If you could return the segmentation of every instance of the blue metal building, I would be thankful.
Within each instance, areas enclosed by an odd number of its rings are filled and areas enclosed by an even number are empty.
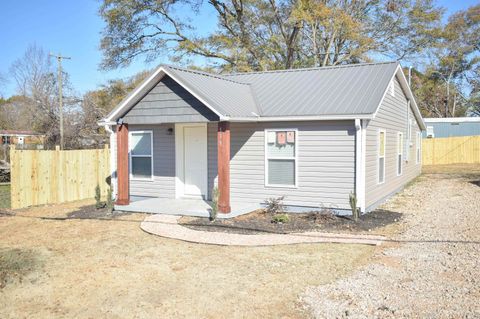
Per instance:
[[[445,137],[468,136],[480,135],[480,117],[459,117],[455,118],[424,118],[427,130],[422,133],[424,138],[440,138]]]

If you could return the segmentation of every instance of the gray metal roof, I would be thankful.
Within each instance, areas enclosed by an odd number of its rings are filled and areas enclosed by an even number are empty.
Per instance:
[[[243,83],[217,75],[181,68],[170,66],[164,66],[170,72],[173,77],[189,86],[190,90],[200,96],[208,102],[208,104],[225,116],[231,117],[246,116],[252,116],[252,112],[258,112],[256,105],[253,98],[251,87],[248,83]]]
[[[236,119],[249,118],[267,119],[271,117],[332,116],[349,116],[374,115],[382,99],[391,79],[397,71],[399,64],[395,62],[359,64],[329,67],[298,69],[217,75],[173,66],[161,66],[134,91],[121,102],[109,115],[104,121],[114,121],[137,103],[166,73],[183,86],[213,111],[219,115],[221,119]]]
[[[364,64],[330,67],[264,72],[236,74],[226,76],[226,78],[250,84],[255,95],[261,116],[300,116],[354,114],[371,114],[375,112],[383,96],[386,89],[398,66],[396,62],[390,63]]]

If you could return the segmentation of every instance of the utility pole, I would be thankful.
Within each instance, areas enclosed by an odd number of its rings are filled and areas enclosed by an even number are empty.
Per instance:
[[[63,98],[62,85],[63,87],[62,80],[62,59],[71,59],[70,57],[62,56],[61,55],[61,54],[56,55],[52,53],[48,55],[54,57],[57,59],[58,65],[58,79],[59,101],[59,111],[60,133],[60,149],[64,150],[64,139],[63,120]]]

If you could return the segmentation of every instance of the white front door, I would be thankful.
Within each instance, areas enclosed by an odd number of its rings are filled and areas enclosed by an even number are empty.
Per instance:
[[[207,129],[205,125],[200,126],[184,126],[183,129],[184,162],[184,189],[183,194],[186,196],[202,196],[206,199],[207,189]]]

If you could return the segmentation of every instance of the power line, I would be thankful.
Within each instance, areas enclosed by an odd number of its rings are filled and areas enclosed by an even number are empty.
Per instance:
[[[59,110],[60,132],[60,149],[64,150],[64,140],[63,119],[63,98],[62,85],[63,87],[62,80],[62,59],[71,59],[71,57],[62,56],[60,53],[57,55],[50,53],[49,56],[54,57],[57,59],[58,65],[58,73],[57,77],[58,77],[59,99]]]

